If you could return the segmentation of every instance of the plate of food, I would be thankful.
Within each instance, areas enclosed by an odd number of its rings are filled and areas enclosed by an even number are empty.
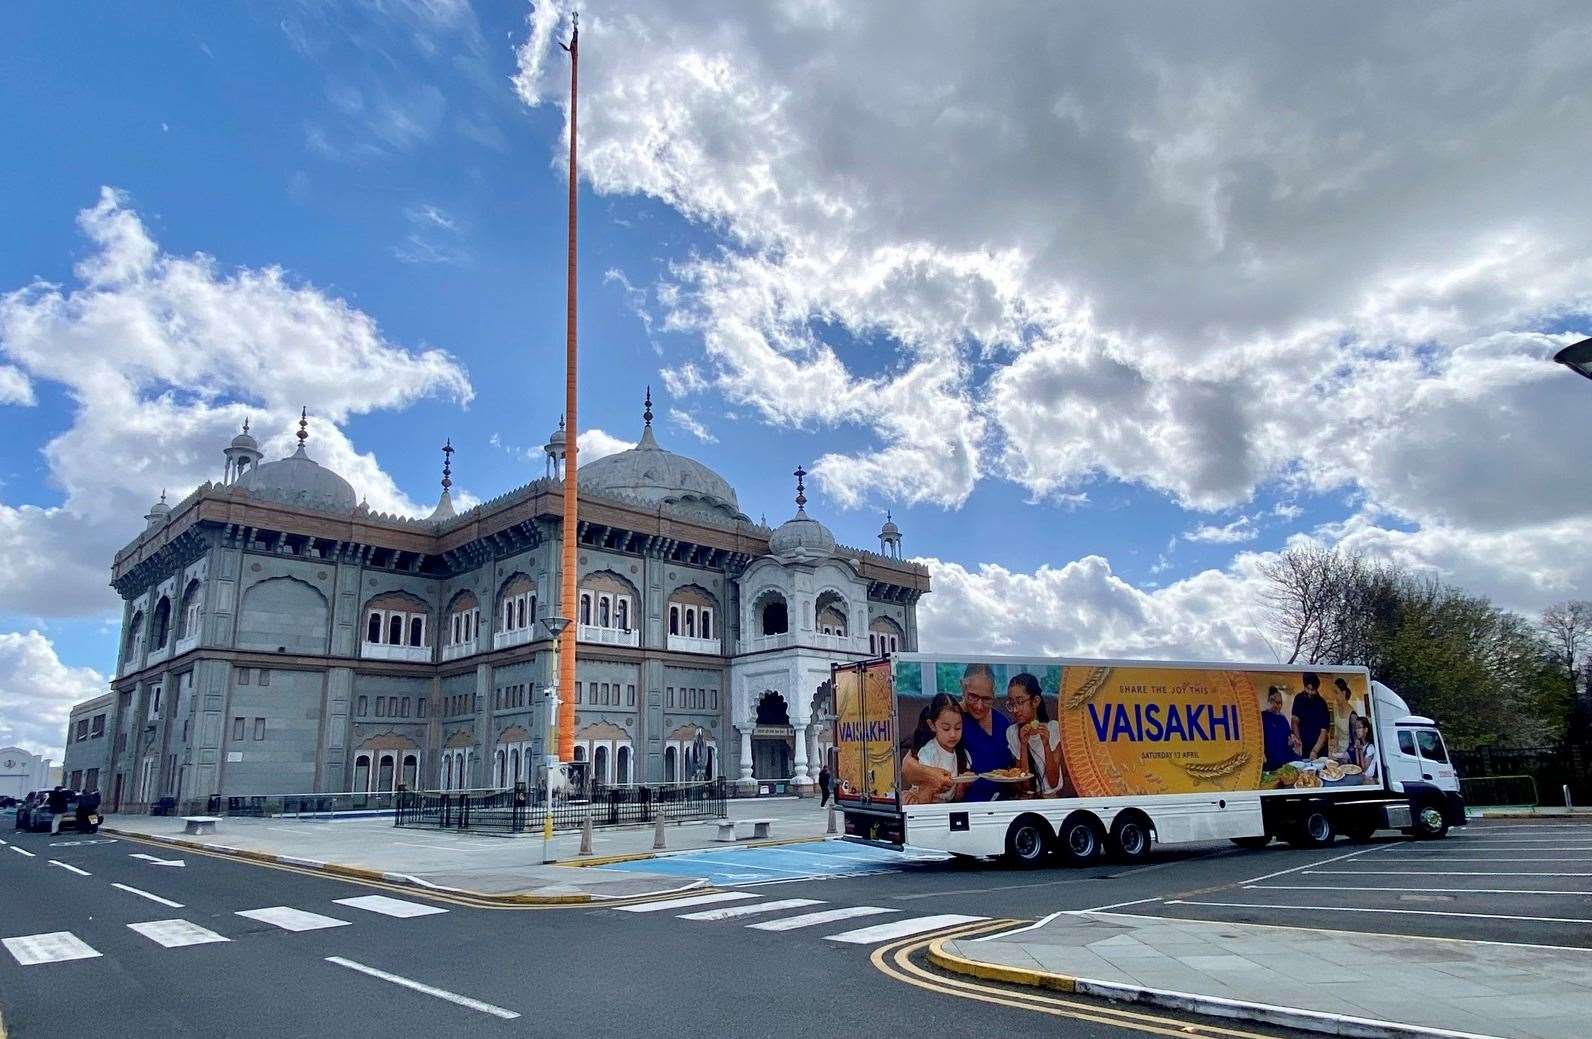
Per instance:
[[[1285,764],[1270,775],[1278,788],[1289,788],[1295,785],[1302,771],[1292,764]]]
[[[1356,764],[1348,763],[1340,766],[1340,771],[1343,776],[1362,776],[1364,771],[1362,767]]]
[[[1335,761],[1330,761],[1322,766],[1319,772],[1322,779],[1329,782],[1335,782],[1344,778],[1345,774],[1343,765]]]
[[[965,785],[976,781],[979,777],[978,773],[967,772],[956,776],[951,779],[952,785]]]
[[[1306,789],[1318,788],[1322,786],[1323,781],[1320,773],[1313,771],[1302,771],[1294,784],[1295,788]]]
[[[1017,783],[1033,778],[1033,773],[1021,768],[1013,767],[978,774],[980,778],[994,782],[1007,783]]]

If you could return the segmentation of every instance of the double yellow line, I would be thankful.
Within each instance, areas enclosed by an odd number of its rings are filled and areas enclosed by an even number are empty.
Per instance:
[[[935,934],[929,938],[915,937],[877,948],[870,958],[874,966],[888,977],[927,991],[1057,1017],[1083,1021],[1169,1037],[1210,1037],[1214,1039],[1276,1039],[1276,1033],[1262,1033],[1113,1007],[1106,1004],[1079,1001],[990,984],[980,984],[927,971],[913,960],[936,942],[1007,930],[1024,922],[1010,919],[985,922]]]

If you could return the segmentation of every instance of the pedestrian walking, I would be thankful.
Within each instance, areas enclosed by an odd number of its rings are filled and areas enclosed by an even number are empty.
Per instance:
[[[830,770],[826,763],[821,769],[818,778],[818,784],[821,794],[821,799],[820,806],[823,807],[828,803],[831,795],[831,784],[832,778]]]

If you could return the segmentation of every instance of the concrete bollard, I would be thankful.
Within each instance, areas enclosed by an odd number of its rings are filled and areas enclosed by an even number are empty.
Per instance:
[[[593,856],[593,826],[589,813],[585,818],[583,826],[580,845],[578,855],[583,856]]]
[[[655,831],[653,845],[653,850],[660,850],[666,848],[664,817],[660,814],[655,817]]]
[[[838,833],[835,807],[831,804],[828,809],[827,826],[826,833],[832,835]]]

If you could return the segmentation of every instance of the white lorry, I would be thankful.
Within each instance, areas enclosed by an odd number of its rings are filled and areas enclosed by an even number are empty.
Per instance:
[[[1404,700],[1361,668],[1052,658],[901,656],[835,667],[835,793],[849,839],[899,848],[907,845],[969,856],[1003,855],[1020,865],[1037,866],[1054,858],[1083,864],[1107,853],[1132,862],[1162,844],[1226,839],[1257,848],[1278,837],[1298,846],[1325,846],[1340,833],[1358,841],[1386,828],[1435,839],[1466,820],[1457,776],[1434,721],[1411,714]]]

